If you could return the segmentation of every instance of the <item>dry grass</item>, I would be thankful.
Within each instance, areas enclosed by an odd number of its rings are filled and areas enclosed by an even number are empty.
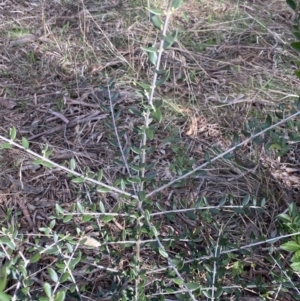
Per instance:
[[[107,183],[112,184],[123,171],[122,167],[114,164],[115,154],[109,140],[113,135],[105,123],[109,118],[108,103],[101,93],[101,88],[112,76],[116,81],[115,90],[122,94],[118,106],[121,113],[119,128],[126,131],[126,142],[139,143],[133,129],[142,119],[127,112],[129,107],[140,108],[140,97],[136,94],[137,82],[148,82],[152,75],[145,55],[138,47],[159,41],[159,36],[149,23],[144,10],[145,3],[131,4],[129,0],[123,3],[122,7],[105,4],[104,9],[97,9],[98,3],[78,1],[44,1],[21,4],[13,0],[1,8],[0,115],[0,135],[6,135],[9,127],[16,126],[19,139],[23,135],[30,140],[32,149],[39,153],[46,142],[54,151],[50,159],[63,165],[73,157],[77,160],[79,171],[103,169]],[[292,14],[283,0],[274,0],[267,4],[261,1],[195,1],[184,4],[172,20],[171,29],[179,28],[179,40],[163,58],[163,66],[171,69],[171,79],[157,91],[156,99],[164,99],[163,112],[165,117],[152,144],[156,149],[149,161],[156,160],[156,169],[161,181],[172,180],[176,174],[168,169],[174,161],[174,155],[194,158],[193,164],[198,165],[205,161],[206,151],[212,156],[230,146],[233,132],[237,132],[248,118],[254,117],[262,119],[280,103],[289,104],[298,97],[299,83],[293,73],[297,56],[290,48]],[[178,208],[190,208],[199,197],[205,198],[210,206],[217,206],[224,195],[231,194],[234,198],[232,205],[239,205],[242,198],[249,193],[259,200],[266,197],[267,209],[264,213],[252,212],[244,216],[235,214],[233,210],[224,211],[217,221],[228,234],[228,240],[248,242],[249,224],[262,236],[269,237],[276,231],[275,219],[279,213],[285,210],[287,204],[296,200],[300,185],[299,172],[286,171],[284,178],[294,177],[290,188],[279,176],[289,159],[274,166],[274,156],[251,144],[241,150],[255,163],[255,168],[249,170],[233,160],[222,160],[209,166],[206,176],[189,180],[182,189],[170,188],[154,199],[164,211],[174,209],[174,202]],[[115,212],[119,200],[113,195],[108,196],[94,191],[87,185],[75,185],[58,169],[35,168],[30,157],[15,150],[1,151],[0,197],[3,217],[9,208],[20,227],[20,231],[33,239],[21,244],[24,254],[39,234],[39,228],[47,226],[57,203],[70,212],[75,201],[104,202],[107,212]],[[87,285],[86,300],[110,300],[104,297],[96,299],[97,292],[110,288],[113,281],[104,268],[127,270],[131,257],[131,251],[112,241],[107,247],[107,255],[99,256],[99,249],[81,250],[87,257],[81,270],[75,271],[77,284]],[[171,218],[159,216],[156,221],[161,227],[162,236],[172,229],[175,238],[200,226],[202,232],[197,234],[204,249],[218,234],[215,227],[209,224],[214,216],[207,212],[202,214],[202,221],[194,220],[190,215],[180,214]],[[149,285],[156,279],[169,279],[163,269],[155,274],[155,269],[167,265],[149,248],[142,248],[143,265],[149,276]],[[105,235],[89,227],[89,223],[79,218],[71,223],[58,222],[56,229],[76,236],[75,224],[98,241],[105,241]],[[100,228],[105,226],[112,237],[118,237],[123,230],[129,231],[121,217],[107,225],[101,223]],[[37,291],[44,280],[42,273],[44,266],[55,264],[56,259],[47,257],[36,268],[34,279]],[[250,272],[244,275],[245,284],[259,275],[249,267]],[[185,252],[186,245],[184,239],[174,248],[174,252]],[[182,138],[180,142],[168,142],[164,140],[173,136],[174,131]],[[261,261],[256,263],[261,269],[269,270],[269,263]],[[96,269],[88,276],[82,275],[86,267]],[[258,158],[268,160],[268,168],[262,167]],[[221,283],[229,286],[233,280],[229,277]],[[123,257],[118,263],[113,262],[120,252]],[[191,260],[190,254],[186,254],[186,259]],[[4,220],[4,226],[12,221]],[[195,275],[197,281],[203,276]],[[92,262],[99,259],[97,266]],[[259,256],[265,256],[262,249]]]

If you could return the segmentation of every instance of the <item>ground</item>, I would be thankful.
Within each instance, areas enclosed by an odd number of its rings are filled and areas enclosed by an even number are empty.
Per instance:
[[[16,129],[16,143],[25,146],[29,141],[29,152],[14,146],[8,149],[5,144],[0,153],[1,259],[13,262],[5,292],[22,300],[36,300],[45,294],[44,283],[49,283],[54,293],[61,289],[67,289],[67,300],[119,300],[136,285],[135,266],[139,266],[134,258],[137,232],[133,216],[137,210],[136,203],[118,192],[124,188],[130,194],[127,171],[119,153],[111,107],[129,166],[138,168],[140,138],[136,128],[143,124],[141,85],[151,83],[153,68],[141,46],[158,46],[161,35],[148,20],[147,1],[67,1],[21,1],[11,0],[0,4],[1,31],[0,36],[0,140]],[[294,73],[299,55],[289,46],[294,38],[292,34],[293,12],[284,1],[206,1],[189,0],[171,16],[169,31],[178,30],[178,41],[162,56],[162,67],[170,69],[170,78],[155,91],[155,103],[161,101],[162,121],[156,124],[154,138],[148,140],[148,147],[154,147],[147,155],[147,164],[153,163],[146,176],[149,180],[145,188],[147,194],[215,157],[232,146],[233,137],[239,134],[238,142],[247,139],[240,132],[252,123],[256,126],[266,122],[268,114],[277,122],[275,112],[289,113],[299,93],[299,80]],[[224,300],[252,300],[294,300],[300,276],[290,271],[284,258],[287,254],[264,241],[254,250],[253,243],[282,235],[277,218],[293,202],[299,205],[300,177],[300,149],[298,141],[289,144],[289,150],[278,157],[274,150],[250,141],[224,158],[212,162],[195,175],[150,195],[145,204],[160,238],[183,278],[194,290],[195,300],[207,299],[197,289],[210,292],[207,288],[216,287]],[[141,230],[140,268],[147,277],[141,276],[140,289],[150,298],[165,296],[167,300],[190,300],[180,291],[185,289],[162,255],[151,231],[143,224]],[[279,131],[284,135],[300,126],[295,117],[290,127],[281,124]],[[97,179],[117,189],[108,193],[97,188]],[[33,153],[48,157],[53,164],[51,169],[36,158]],[[218,272],[214,271],[213,251],[219,246]],[[225,251],[248,245],[247,254]],[[154,7],[167,6],[161,1],[150,1]],[[95,180],[83,182],[78,175],[87,176]],[[75,181],[68,168],[78,173]],[[215,283],[209,278],[217,275]],[[242,204],[250,207],[240,208]]]

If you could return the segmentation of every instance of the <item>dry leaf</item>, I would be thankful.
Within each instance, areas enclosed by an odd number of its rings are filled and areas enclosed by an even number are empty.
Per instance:
[[[2,106],[8,109],[12,109],[16,106],[16,102],[12,100],[5,98],[0,97],[0,106]]]

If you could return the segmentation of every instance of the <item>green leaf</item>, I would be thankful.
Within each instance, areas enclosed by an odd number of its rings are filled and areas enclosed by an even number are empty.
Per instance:
[[[293,49],[299,52],[300,52],[300,42],[293,42],[290,44]]]
[[[184,0],[173,0],[171,8],[173,12],[174,11],[175,11],[182,5],[183,1]]]
[[[153,129],[149,128],[146,128],[145,130],[147,138],[150,140],[153,140],[154,136],[154,132]]]
[[[175,279],[172,279],[174,283],[181,286],[183,284],[183,280],[178,278],[173,278]]]
[[[167,35],[163,37],[163,41],[164,41],[163,47],[165,50],[171,47],[176,40],[177,40],[178,32],[179,31],[173,31],[172,34],[165,34]]]
[[[73,157],[70,161],[69,166],[70,164],[70,168],[73,172],[75,170],[76,166],[76,162]]]
[[[1,148],[6,149],[10,149],[11,148],[11,144],[9,143],[3,143],[2,145],[1,143]]]
[[[151,64],[155,66],[157,61],[157,57],[158,58],[156,51],[155,53],[153,52],[148,52],[148,57]]]
[[[214,295],[214,297],[217,299],[215,300],[219,300],[219,299],[223,292],[223,288],[221,287],[218,289],[217,290]]]
[[[54,299],[54,301],[64,301],[65,299],[66,294],[65,291],[61,290],[63,291],[58,291]]]
[[[85,182],[85,178],[82,177],[78,177],[71,180],[73,183],[84,183]]]
[[[0,272],[0,292],[2,292],[6,289],[7,283],[7,277],[9,270],[9,265],[7,264],[5,264],[1,267]]]
[[[165,70],[165,74],[158,79],[155,84],[157,85],[155,86],[160,86],[165,83],[168,79],[170,75],[170,69],[166,69],[168,70]]]
[[[251,198],[249,194],[247,194],[243,199],[242,206],[244,206],[248,205],[249,202]]]
[[[56,209],[56,214],[60,215],[58,214],[64,214],[64,211],[62,207],[58,204],[55,205]]]
[[[66,281],[70,278],[70,276],[69,272],[65,272],[61,277],[60,279],[60,283],[62,283]]]
[[[97,181],[99,181],[99,183],[102,179],[103,175],[103,171],[104,170],[100,169],[97,174]]]
[[[135,153],[139,155],[142,154],[142,151],[140,147],[131,146],[131,148],[130,149]]]
[[[155,15],[165,15],[165,12],[163,10],[156,8],[150,8],[146,7],[146,11],[147,10],[151,13]]]
[[[164,24],[160,18],[159,16],[155,15],[151,17],[151,21],[155,28],[161,30],[163,29],[163,24]]]
[[[300,245],[298,244],[294,241],[289,241],[285,243],[280,246],[282,249],[290,252],[294,252],[300,250]]]
[[[186,283],[186,285],[191,291],[192,289],[192,291],[197,289],[200,288],[200,284],[198,283]]]
[[[168,258],[168,254],[165,250],[160,247],[158,249],[161,256],[165,257],[163,258]]]
[[[146,198],[146,194],[145,191],[139,191],[138,194],[139,199],[142,203]]]
[[[72,221],[73,216],[71,215],[66,215],[63,219],[63,223],[68,223],[71,219]]]
[[[48,273],[52,281],[57,282],[58,282],[59,278],[56,272],[52,268],[48,268]]]
[[[97,192],[103,193],[107,193],[110,192],[110,189],[102,186],[101,186],[97,188]]]
[[[0,292],[0,300],[3,301],[8,301],[12,300],[12,297],[9,295],[3,292]]]
[[[286,0],[286,2],[290,7],[291,8],[295,11],[296,9],[296,4],[294,0]]]
[[[49,283],[45,282],[44,285],[44,289],[45,293],[49,299],[52,297],[52,293],[51,286]]]
[[[151,112],[151,116],[159,123],[161,122],[162,118],[162,114],[160,109],[158,108],[156,108],[156,110]]]
[[[290,265],[296,272],[300,272],[300,262],[295,262]]]
[[[99,208],[101,212],[101,213],[105,213],[105,208],[102,201],[99,201]]]
[[[48,168],[52,168],[54,166],[53,164],[49,162],[45,162],[45,161],[41,159],[36,159],[38,160],[34,160],[33,163],[33,164],[40,165],[41,165]]]
[[[105,215],[107,216],[103,216],[102,219],[104,222],[105,223],[107,223],[114,219],[115,216],[109,215]]]
[[[22,146],[26,149],[30,148],[29,147],[29,143],[28,140],[24,137],[22,137]]]
[[[84,209],[81,203],[79,201],[75,204],[77,205],[77,209],[78,209],[80,213],[84,213]]]
[[[15,250],[16,247],[15,246],[11,240],[7,237],[0,237],[0,243],[2,243],[9,247],[10,249]]]
[[[294,31],[293,34],[296,38],[298,40],[300,40],[300,32],[298,31]]]
[[[37,253],[33,255],[30,259],[30,263],[34,263],[39,261],[41,257],[41,254],[39,253]]]
[[[157,53],[158,52],[157,48],[153,47],[145,47],[141,46],[141,49],[148,53]]]
[[[71,260],[69,265],[71,270],[75,268],[75,266],[79,263],[81,259],[81,254],[82,256],[81,252],[79,252],[77,257]]]
[[[141,183],[141,179],[138,177],[130,177],[132,178],[128,177],[127,180],[129,183]]]
[[[17,128],[13,127],[11,129],[10,127],[9,133],[10,139],[13,140],[16,138],[16,132],[17,134],[16,129]]]
[[[148,210],[145,210],[144,212],[144,216],[147,221],[150,221],[150,214]]]

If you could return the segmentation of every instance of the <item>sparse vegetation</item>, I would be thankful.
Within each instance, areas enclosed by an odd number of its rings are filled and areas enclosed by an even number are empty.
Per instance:
[[[77,1],[45,1],[23,4],[10,1],[7,12],[2,11],[1,38],[4,50],[0,67],[0,168],[0,257],[2,261],[0,272],[0,300],[74,301],[79,300],[177,300],[300,300],[299,282],[300,218],[298,203],[300,188],[299,110],[298,59],[300,34],[298,9],[300,4],[294,0],[277,0],[270,5],[237,1],[188,1],[174,0],[162,2],[129,1],[103,4]]]

